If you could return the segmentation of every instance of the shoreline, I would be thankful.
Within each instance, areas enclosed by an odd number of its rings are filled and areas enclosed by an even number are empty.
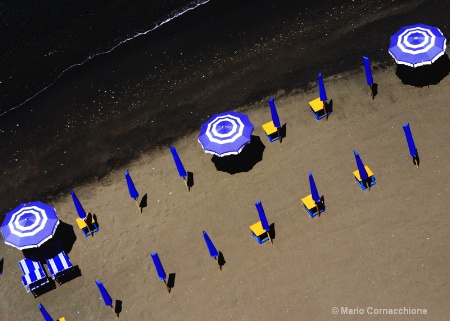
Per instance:
[[[428,19],[438,19],[429,12],[442,3],[428,4],[425,0],[411,3],[390,4],[380,8],[359,6],[362,15],[356,15],[357,29],[350,31],[350,24],[342,24],[340,20],[348,11],[333,12],[330,6],[310,13],[324,21],[323,27],[310,30],[313,25],[301,25],[304,21],[292,18],[292,26],[285,26],[282,15],[270,20],[272,12],[261,5],[249,18],[246,11],[215,11],[205,5],[155,32],[122,47],[107,57],[102,57],[66,74],[60,82],[22,109],[11,112],[0,119],[3,173],[7,184],[0,186],[1,214],[23,202],[37,199],[49,199],[62,188],[66,190],[73,186],[105,175],[112,169],[125,164],[138,157],[140,153],[169,143],[184,134],[198,130],[208,115],[254,103],[281,90],[288,93],[316,80],[318,72],[322,72],[327,80],[332,74],[329,70],[348,70],[349,64],[360,67],[361,56],[369,51],[374,70],[378,63],[381,69],[394,65],[383,46],[391,30],[396,29],[398,24],[415,18],[423,7]],[[279,2],[280,12],[290,11],[287,2]],[[333,26],[343,27],[333,32],[326,29]],[[397,8],[396,15],[389,17],[392,8]],[[381,28],[379,33],[370,33],[373,28]],[[346,9],[352,8],[349,0]],[[290,12],[289,17],[295,16],[295,12]],[[373,18],[372,11],[378,14]],[[303,36],[310,32],[309,38]],[[266,18],[261,20],[260,13]]]

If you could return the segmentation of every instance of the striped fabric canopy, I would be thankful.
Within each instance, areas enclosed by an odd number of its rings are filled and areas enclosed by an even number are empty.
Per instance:
[[[432,64],[436,60],[445,53],[446,45],[446,39],[442,33],[438,28],[421,24],[417,24],[415,25],[407,26],[402,28],[395,34],[391,38],[389,52],[398,64],[402,64],[415,67]]]
[[[198,140],[202,146],[205,152],[214,154],[220,157],[240,153],[244,146],[250,142],[254,127],[247,115],[232,111],[224,113],[216,114],[203,124],[199,135]]]
[[[38,247],[51,238],[54,234],[59,223],[59,220],[56,214],[56,210],[52,207],[41,202],[23,203],[12,211],[8,213],[0,229],[3,235],[6,244],[13,246],[21,250],[31,248]]]

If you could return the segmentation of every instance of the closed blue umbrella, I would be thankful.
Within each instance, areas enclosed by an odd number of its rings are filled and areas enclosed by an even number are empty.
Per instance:
[[[221,267],[219,262],[218,261],[219,252],[218,251],[208,235],[204,230],[203,233],[204,239],[210,254],[210,256],[214,258],[218,264],[219,266],[220,271],[221,269]]]
[[[325,88],[322,75],[323,74],[319,73],[318,78],[319,95],[320,99],[323,103],[323,108],[326,118],[325,116],[327,122],[328,119],[328,114],[326,108],[327,97]]]
[[[173,157],[173,159],[175,163],[180,177],[185,178],[187,175],[187,173],[183,165],[175,147],[171,146],[169,147]]]
[[[187,173],[183,165],[175,147],[171,146],[169,147],[171,152],[180,177],[182,177],[189,191],[189,187],[186,179],[187,175]]]
[[[119,317],[119,316],[116,312],[113,306],[113,301],[111,297],[104,286],[102,282],[96,280],[95,282],[99,290],[104,302],[106,306],[110,306],[113,310],[117,317]]]
[[[59,220],[56,214],[56,210],[51,206],[38,201],[37,202],[25,203],[18,206],[18,207],[6,214],[5,220],[0,228],[6,244],[13,246],[21,250],[38,247],[51,238],[52,238],[59,223]]]
[[[39,307],[39,309],[45,321],[53,321],[53,319],[50,315],[46,310],[42,304],[40,304]]]
[[[412,67],[416,67],[431,64],[444,54],[446,49],[446,39],[441,31],[435,27],[422,24],[417,24],[403,27],[391,37],[389,52],[395,60],[397,64],[403,64]]]
[[[363,56],[363,59],[365,70],[367,84],[370,88],[372,99],[374,99],[374,94],[372,86],[373,82],[373,78],[371,69],[370,62],[369,58]]]
[[[273,244],[270,234],[270,227],[267,220],[261,201],[258,201],[255,205],[257,209],[261,223],[261,224],[263,228],[267,233],[272,244]]]
[[[87,215],[82,205],[74,192],[72,190],[70,191],[73,201],[74,205],[80,218],[84,220],[85,219]]]
[[[202,125],[198,139],[205,152],[214,154],[220,157],[230,155],[235,155],[240,153],[246,144],[250,143],[252,134],[254,127],[247,115],[238,113],[233,111],[214,115],[206,122]]]
[[[140,212],[142,211],[138,203],[139,193],[138,193],[132,180],[128,170],[127,169],[125,175],[129,193],[130,197],[134,199],[138,208],[138,209]]]
[[[278,128],[282,127],[281,126],[278,115],[276,107],[274,102],[274,98],[270,98],[268,102],[269,102],[269,104],[271,112],[272,120],[274,124],[274,127]]]
[[[316,203],[320,202],[320,200],[321,200],[316,186],[312,173],[309,174],[309,179],[310,187],[312,198]]]
[[[277,129],[277,131],[279,138],[280,143],[282,142],[282,138],[280,132],[281,125],[280,122],[277,111],[274,101],[274,98],[270,98],[268,102],[269,102],[270,109],[271,111],[272,121],[274,125]]]
[[[417,159],[418,156],[417,151],[412,134],[410,128],[409,123],[405,123],[407,124],[403,125],[403,128],[407,142],[409,149],[410,154],[413,158],[414,161],[418,169],[419,165]]]
[[[163,280],[169,293],[170,293],[170,288],[167,283],[166,281],[167,277],[159,257],[158,254],[159,253],[152,253],[150,254],[151,256],[158,274],[158,278],[159,276],[160,280]]]
[[[367,179],[368,178],[368,174],[362,161],[359,155],[355,150],[354,153],[354,154],[356,162],[360,177],[361,181],[363,181]]]

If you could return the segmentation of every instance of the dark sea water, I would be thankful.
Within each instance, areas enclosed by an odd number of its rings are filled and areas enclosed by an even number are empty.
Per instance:
[[[125,164],[143,153],[156,148],[164,148],[177,137],[199,129],[200,124],[214,113],[237,108],[262,99],[278,91],[305,88],[322,72],[327,76],[343,71],[361,68],[361,55],[371,57],[374,68],[383,68],[394,64],[387,51],[390,36],[402,26],[421,22],[439,27],[446,36],[450,35],[448,14],[450,7],[448,0],[381,0],[377,1],[327,0],[270,0],[150,1],[58,0],[0,1],[0,115],[0,170],[2,181],[0,188],[0,216],[19,203],[40,199],[46,201],[81,184],[104,176],[109,170]]]

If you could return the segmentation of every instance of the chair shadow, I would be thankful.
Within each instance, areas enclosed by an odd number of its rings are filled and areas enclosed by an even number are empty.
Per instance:
[[[116,300],[115,303],[114,311],[116,314],[118,318],[123,309],[122,305],[123,301],[121,300]]]
[[[141,214],[143,210],[143,209],[147,207],[148,205],[147,200],[148,198],[147,193],[145,193],[142,198],[139,204],[140,210],[141,208]]]
[[[33,289],[33,294],[35,298],[36,298],[42,295],[55,289],[56,289],[56,282],[50,278],[49,277],[49,281],[47,284],[43,285],[38,288],[34,290]]]
[[[188,170],[187,175],[186,182],[189,192],[191,188],[192,187],[194,186],[194,176],[193,172],[189,172]]]
[[[92,215],[93,219],[96,223],[99,229],[100,229],[100,225],[98,221],[97,215],[94,213]],[[94,232],[93,234],[95,234]]]
[[[4,259],[3,257],[0,261],[0,275],[4,274],[3,273],[4,263]]]
[[[215,166],[217,170],[233,174],[250,171],[258,162],[262,161],[265,147],[259,136],[254,136],[252,135],[250,143],[246,145],[240,153],[236,155],[232,155],[221,157],[214,155],[211,159]]]
[[[170,273],[168,277],[167,284],[167,285],[170,289],[174,288],[175,284],[175,281],[176,273]]]
[[[220,270],[222,270],[222,268],[226,263],[226,261],[222,252],[220,251],[219,250],[219,254],[217,259],[219,267],[220,267]]]
[[[442,80],[450,73],[450,60],[447,54],[446,53],[430,65],[421,66],[416,68],[400,64],[397,65],[396,74],[402,82],[403,84],[410,85],[417,87],[421,87],[438,84]]]
[[[327,112],[329,114],[331,114],[333,112],[333,108],[334,102],[333,104],[333,99],[329,99],[331,100],[326,104]]]

